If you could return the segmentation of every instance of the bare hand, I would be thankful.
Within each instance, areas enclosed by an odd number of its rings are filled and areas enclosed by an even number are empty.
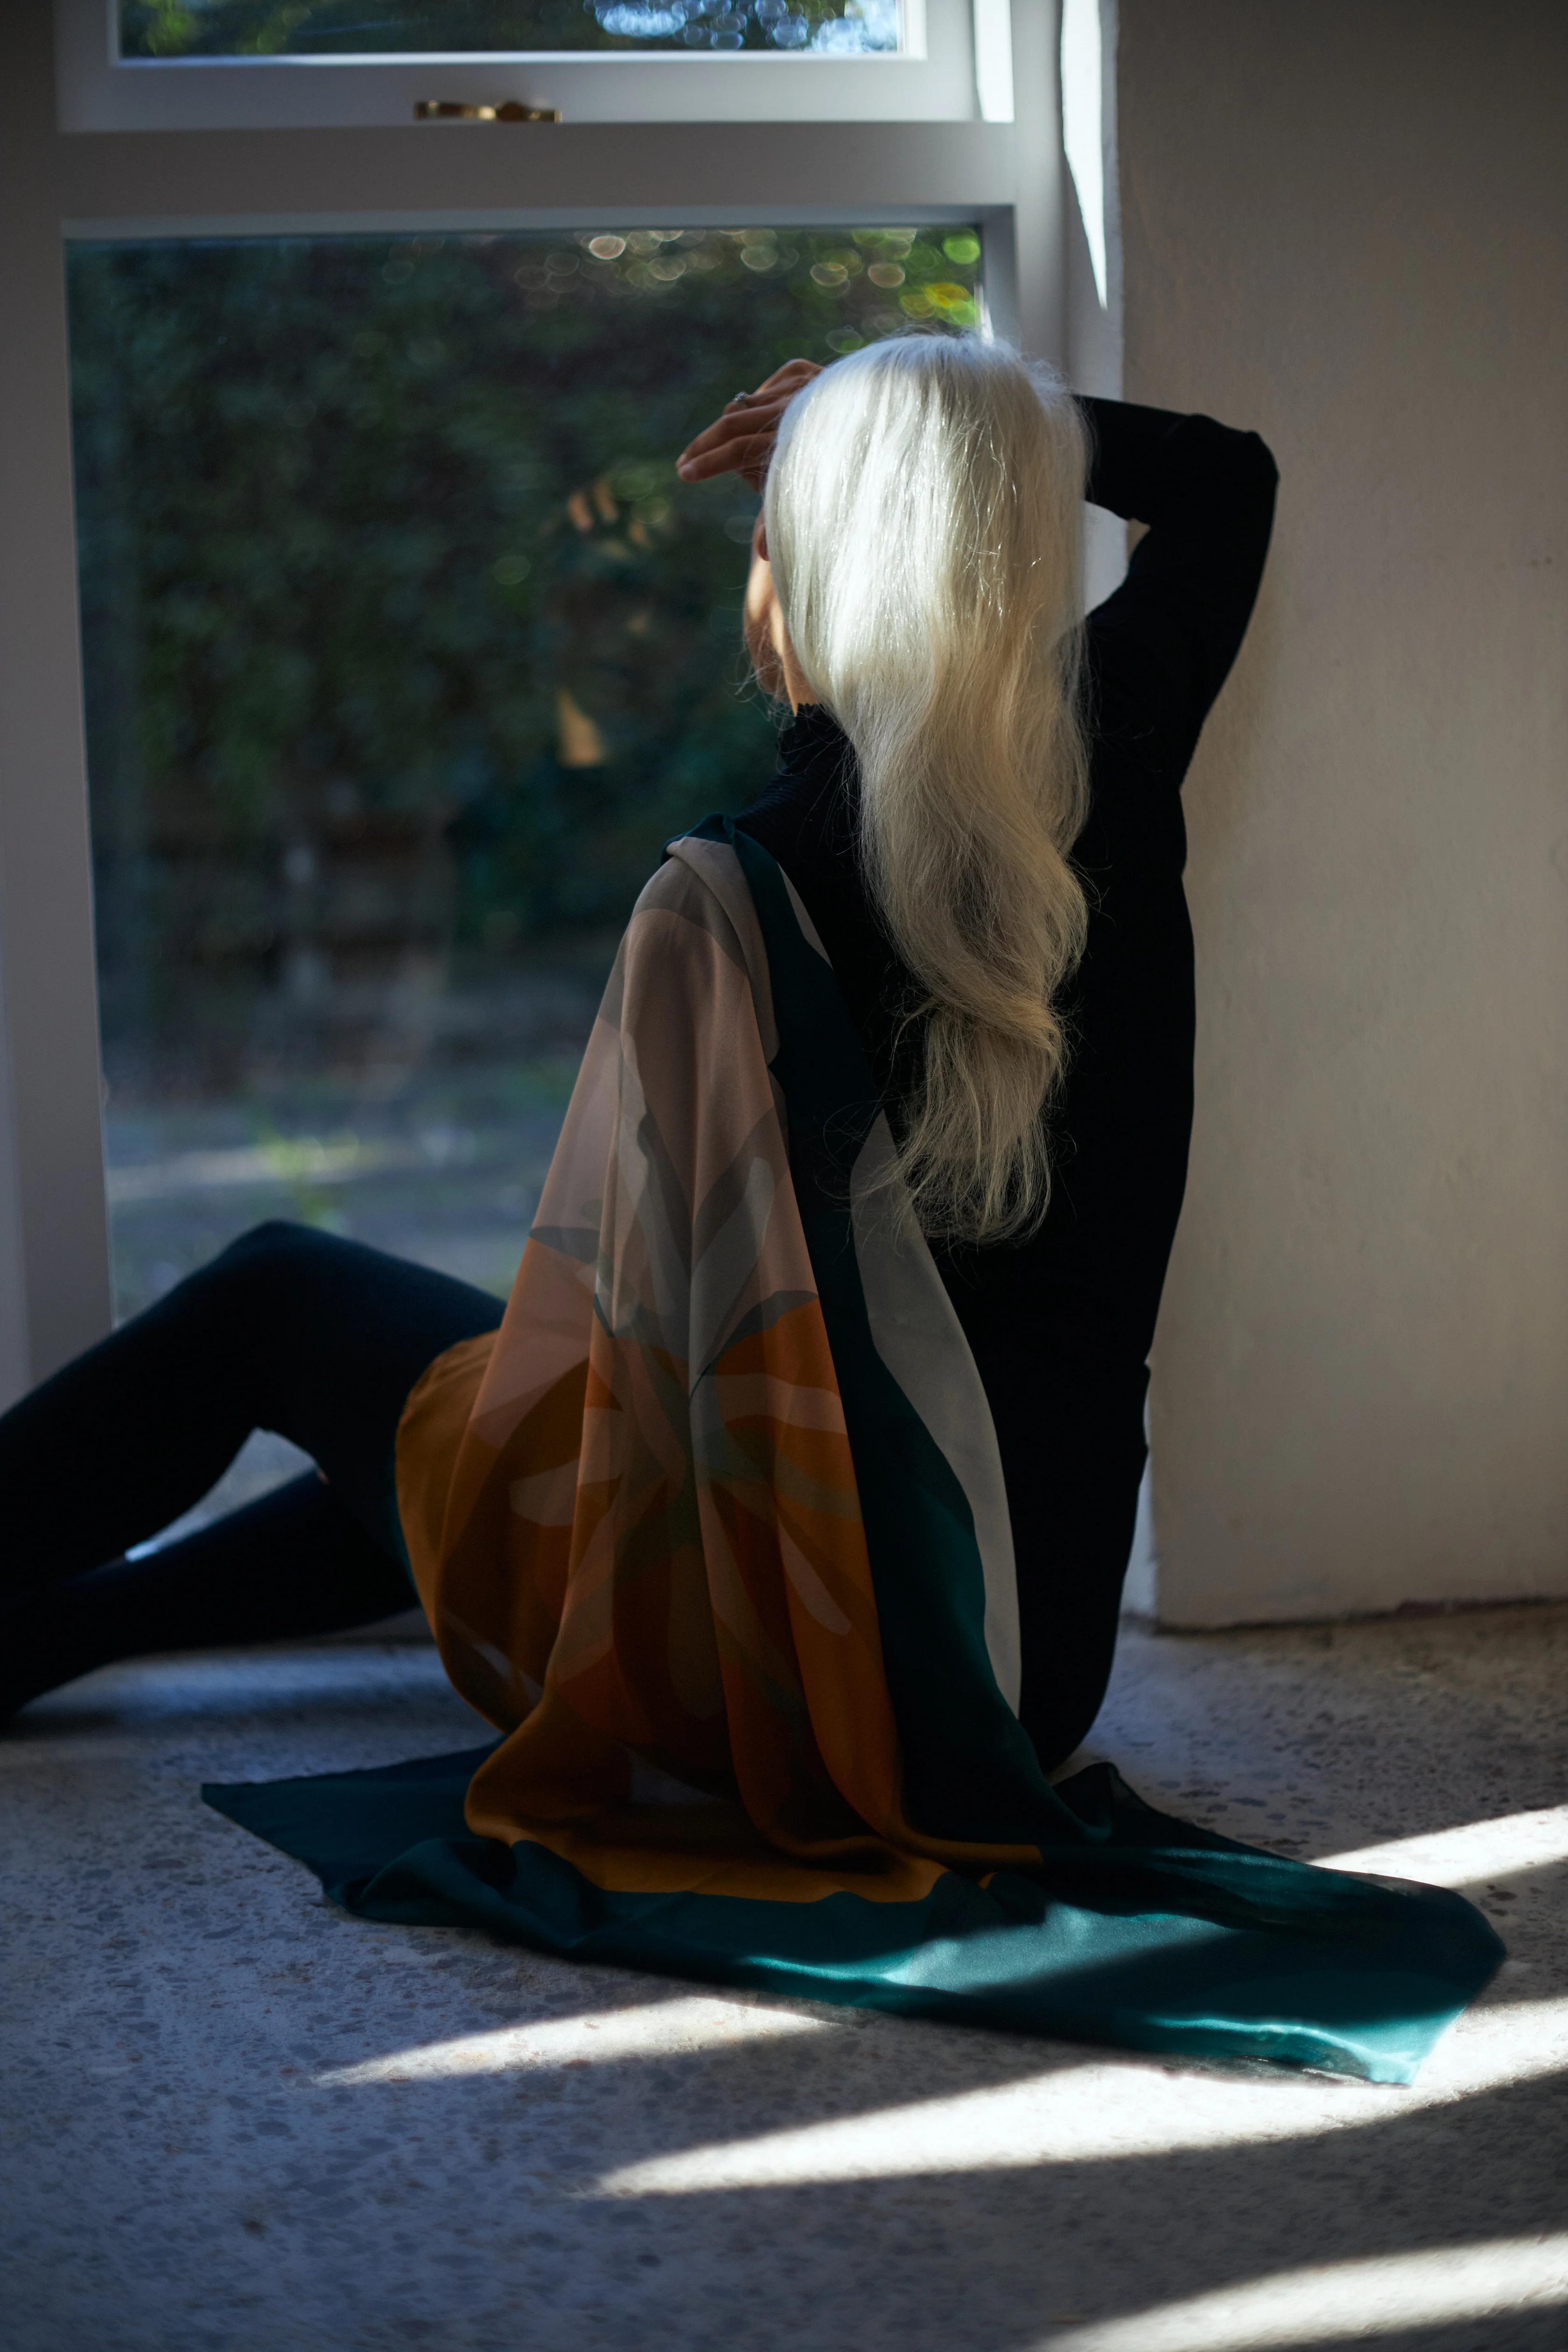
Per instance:
[[[675,462],[681,479],[695,482],[735,471],[755,490],[762,490],[782,415],[797,393],[823,371],[816,362],[801,358],[787,362],[753,392],[731,401],[720,417],[696,436]]]

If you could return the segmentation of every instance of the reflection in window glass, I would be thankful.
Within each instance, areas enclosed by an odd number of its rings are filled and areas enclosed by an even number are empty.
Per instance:
[[[134,59],[293,56],[672,50],[679,52],[749,51],[839,55],[896,53],[901,48],[900,0],[389,0],[370,11],[358,0],[120,0],[121,55]]]
[[[739,651],[739,610],[755,499],[734,480],[681,486],[673,456],[731,394],[801,352],[823,360],[910,325],[962,327],[974,320],[979,237],[949,229],[662,231],[74,247],[70,261],[73,385],[99,958],[118,1308],[131,1312],[262,1216],[308,1218],[504,1291],[511,1277],[619,928],[669,833],[752,798],[771,772],[773,727]]]

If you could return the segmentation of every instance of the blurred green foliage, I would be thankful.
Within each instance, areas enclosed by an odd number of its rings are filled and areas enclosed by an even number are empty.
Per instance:
[[[897,0],[390,0],[368,15],[362,0],[120,0],[121,55],[139,58],[506,50],[777,49],[826,48],[831,52],[897,50],[899,41]]]
[[[822,359],[913,324],[956,329],[973,322],[980,245],[972,230],[699,231],[73,246],[69,264],[75,436],[91,794],[106,1026],[181,1019],[213,985],[267,986],[298,845],[404,830],[449,844],[445,946],[500,955],[563,929],[618,928],[668,833],[752,796],[770,773],[773,727],[739,649],[739,614],[754,498],[734,479],[683,487],[673,457],[734,393],[798,352]],[[194,844],[208,862],[195,908],[179,898]]]

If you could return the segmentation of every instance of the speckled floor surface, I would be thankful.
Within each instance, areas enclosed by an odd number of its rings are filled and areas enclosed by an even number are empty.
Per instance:
[[[309,1874],[199,1804],[198,1782],[358,1765],[465,1744],[476,1730],[424,1645],[373,1641],[110,1669],[27,1711],[0,1743],[0,1831],[5,1869],[0,2339],[8,2352],[311,2352],[428,2347],[435,2352],[1233,2352],[1368,2341],[1397,2352],[1563,2352],[1568,2346],[1568,1608],[1540,1608],[1325,1629],[1161,1638],[1130,1627],[1094,1746],[1157,1801],[1254,1841],[1316,1857],[1379,1849],[1377,1866],[1465,1885],[1504,1924],[1513,1958],[1410,2091],[1148,2063],[1060,2046],[773,2002],[541,1960],[462,1933],[364,1925],[327,1907]]]

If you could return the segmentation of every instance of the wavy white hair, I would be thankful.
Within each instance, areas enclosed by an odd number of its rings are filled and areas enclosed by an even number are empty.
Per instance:
[[[764,494],[767,543],[782,614],[805,680],[853,743],[860,773],[859,845],[868,887],[891,940],[923,993],[910,1012],[924,1035],[921,1081],[900,1122],[898,1167],[927,1234],[972,1242],[1025,1234],[1044,1215],[1051,1183],[1045,1109],[1068,1059],[1058,997],[1084,948],[1088,908],[1068,855],[1088,811],[1088,759],[1078,694],[1082,637],[1081,538],[1088,449],[1084,418],[1058,378],[997,342],[930,336],[883,341],[839,361],[813,382],[785,411]]]

